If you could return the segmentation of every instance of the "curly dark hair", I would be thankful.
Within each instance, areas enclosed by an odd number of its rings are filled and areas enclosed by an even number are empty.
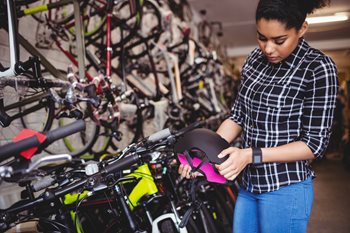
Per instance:
[[[257,21],[263,18],[269,20],[277,20],[285,24],[287,29],[293,28],[300,29],[306,18],[307,14],[313,13],[316,9],[324,7],[330,4],[330,0],[260,0],[257,7],[256,12],[256,21]]]

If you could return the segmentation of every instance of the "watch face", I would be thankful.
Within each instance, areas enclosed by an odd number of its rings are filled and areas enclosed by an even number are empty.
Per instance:
[[[259,155],[255,155],[253,158],[254,161],[252,162],[255,164],[263,162],[261,160],[261,156]]]

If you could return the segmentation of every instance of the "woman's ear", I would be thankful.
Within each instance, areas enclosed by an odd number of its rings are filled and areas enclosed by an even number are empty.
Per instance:
[[[303,37],[306,32],[308,28],[308,24],[307,21],[303,21],[305,22],[303,23],[301,28],[300,29],[298,33],[299,34],[299,38]]]

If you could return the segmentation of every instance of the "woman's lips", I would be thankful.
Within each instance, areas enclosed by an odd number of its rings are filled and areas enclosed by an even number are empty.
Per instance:
[[[269,56],[267,57],[270,62],[273,62],[278,60],[278,57],[271,57]]]

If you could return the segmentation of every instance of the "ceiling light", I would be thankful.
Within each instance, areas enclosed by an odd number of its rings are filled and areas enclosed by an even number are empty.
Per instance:
[[[349,19],[349,18],[348,14],[344,13],[337,13],[333,15],[324,16],[320,16],[310,17],[306,18],[306,21],[310,24],[328,23],[333,22],[345,21]]]

